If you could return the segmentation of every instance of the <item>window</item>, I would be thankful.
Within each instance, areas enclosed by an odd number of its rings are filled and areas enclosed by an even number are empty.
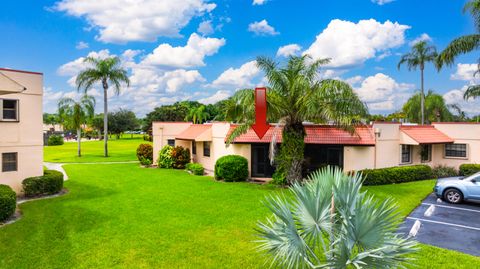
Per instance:
[[[401,152],[401,162],[404,163],[410,163],[411,161],[411,145],[402,145]]]
[[[168,139],[167,142],[168,145],[174,147],[175,145],[175,140],[173,139]]]
[[[18,158],[17,153],[2,153],[2,172],[18,171],[17,170],[17,164]]]
[[[467,156],[467,145],[465,144],[445,144],[445,157],[451,157],[462,158],[466,158]]]
[[[210,157],[210,142],[204,141],[203,144],[203,156]]]
[[[192,141],[192,154],[196,154],[196,141]]]
[[[18,100],[2,99],[0,99],[0,121],[18,121]]]
[[[421,161],[424,162],[429,162],[431,161],[432,151],[432,145],[430,144],[424,144],[422,145],[421,146]]]

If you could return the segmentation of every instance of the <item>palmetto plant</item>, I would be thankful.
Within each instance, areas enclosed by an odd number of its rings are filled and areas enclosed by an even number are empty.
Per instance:
[[[449,66],[453,65],[455,59],[459,56],[470,52],[475,51],[480,47],[480,0],[471,0],[466,3],[463,10],[464,13],[468,12],[472,17],[474,21],[476,33],[469,35],[462,36],[453,40],[439,55],[436,63],[439,70],[445,65]],[[464,99],[467,100],[471,98],[476,98],[480,96],[480,85],[470,85],[464,94]],[[480,59],[478,59],[479,65],[477,72],[475,72],[474,76],[477,75],[480,70]]]
[[[204,122],[209,116],[209,114],[206,110],[206,106],[202,105],[201,106],[195,107],[190,108],[190,109],[185,119],[187,121],[193,120],[191,121],[195,124]]]
[[[412,47],[412,51],[402,56],[398,64],[398,69],[400,69],[401,65],[406,64],[409,70],[413,70],[420,69],[421,79],[421,105],[420,109],[421,113],[421,124],[425,124],[425,104],[424,81],[424,74],[425,64],[429,62],[434,62],[437,56],[436,48],[433,46],[429,46],[426,41],[422,41],[415,43]]]
[[[262,57],[257,58],[257,64],[264,72],[270,86],[267,89],[267,96],[268,118],[270,122],[278,122],[284,125],[282,132],[282,146],[277,160],[277,169],[285,170],[286,178],[290,183],[302,179],[302,168],[304,157],[304,144],[305,130],[302,122],[307,121],[318,123],[331,123],[337,126],[354,132],[353,125],[359,122],[362,116],[368,113],[365,105],[354,92],[350,85],[340,80],[328,79],[320,79],[318,75],[319,67],[328,63],[330,59],[313,60],[307,55],[301,57],[291,56],[284,67],[279,67],[277,63],[268,58]],[[234,141],[235,137],[245,132],[253,125],[255,118],[254,92],[251,88],[238,91],[226,104],[226,118],[241,124],[230,135],[227,139],[228,143]],[[272,139],[272,144],[276,143]]]
[[[76,78],[76,82],[78,90],[83,89],[86,93],[97,83],[101,83],[103,88],[104,106],[104,111],[103,115],[104,119],[104,156],[108,158],[108,90],[110,85],[113,85],[114,92],[118,95],[121,89],[121,84],[125,83],[128,88],[130,82],[126,70],[121,65],[121,60],[117,57],[112,57],[103,59],[99,59],[91,57],[87,57],[84,61],[90,65],[90,67],[80,72]]]
[[[259,251],[266,252],[269,256],[272,264],[285,268],[404,268],[405,263],[411,262],[408,254],[417,251],[416,242],[410,238],[406,238],[396,233],[401,218],[398,214],[398,207],[390,198],[380,202],[371,195],[361,191],[362,183],[360,174],[348,176],[339,168],[327,167],[313,173],[305,184],[295,183],[290,189],[291,195],[278,195],[267,198],[265,203],[274,215],[265,222],[260,222],[258,228],[259,235],[258,246]]]
[[[59,116],[62,120],[65,127],[69,129],[73,129],[77,130],[78,156],[81,157],[81,131],[82,125],[86,124],[89,119],[93,118],[95,105],[95,99],[91,96],[85,95],[78,101],[73,100],[75,99],[69,98],[63,98],[59,100],[58,105],[58,112]]]
[[[449,109],[449,107],[446,103],[442,95],[436,93],[431,90],[429,90],[425,96],[425,111],[424,113],[426,121],[430,123],[435,122],[449,121],[453,119],[453,116]],[[402,109],[406,116],[409,121],[414,122],[420,122],[421,118],[420,108],[421,106],[421,94],[422,93],[418,92],[411,97],[410,97],[406,103],[404,104]]]

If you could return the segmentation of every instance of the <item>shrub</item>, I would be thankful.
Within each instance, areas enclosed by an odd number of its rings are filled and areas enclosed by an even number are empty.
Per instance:
[[[201,164],[197,163],[189,163],[187,164],[186,165],[186,170],[187,170],[193,173],[191,174],[198,175],[204,175],[204,168]]]
[[[245,181],[248,177],[248,163],[247,159],[241,156],[237,155],[228,155],[218,159],[215,164],[215,168],[214,172],[215,176],[215,179],[220,180],[222,179],[227,182],[241,181]]]
[[[387,168],[377,169],[365,169],[358,172],[361,172],[364,178],[364,185],[378,185],[398,183],[430,179],[434,177],[431,167],[427,165],[414,165],[412,166],[404,166]]]
[[[454,167],[452,167],[441,165],[437,165],[439,166],[435,166],[432,171],[435,178],[443,178],[457,176],[458,174],[458,173]]]
[[[140,144],[137,148],[136,154],[138,159],[142,165],[147,165],[146,163],[150,160],[150,164],[147,164],[150,165],[153,161],[153,149],[152,145],[148,144]]]
[[[150,166],[152,163],[153,162],[149,159],[142,157],[141,156],[139,160],[141,164],[141,165],[148,166]]]
[[[58,193],[62,190],[64,181],[63,178],[63,174],[60,172],[52,170],[45,170],[43,176],[32,177],[24,179],[22,183],[24,193],[26,197],[31,197],[45,195],[52,195]]]
[[[0,185],[0,222],[2,222],[6,220],[12,216],[15,212],[16,206],[16,194],[9,186],[5,185]]]
[[[278,167],[272,176],[272,181],[269,183],[276,185],[280,185],[282,186],[287,185],[286,173],[280,169]]]
[[[469,176],[475,173],[480,171],[480,164],[461,164],[459,170],[460,175],[465,176]]]
[[[48,139],[48,146],[53,146],[62,145],[64,144],[64,140],[63,136],[59,135],[50,135]]]
[[[166,145],[160,150],[158,162],[158,166],[161,168],[172,168],[174,164],[174,160],[172,156],[173,147],[168,145]]]
[[[178,169],[185,169],[185,165],[190,162],[190,151],[181,146],[176,146],[172,151],[172,157],[174,161],[173,166],[173,168]]]

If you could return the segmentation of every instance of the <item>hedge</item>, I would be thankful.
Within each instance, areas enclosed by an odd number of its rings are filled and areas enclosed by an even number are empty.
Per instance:
[[[431,167],[427,165],[414,165],[412,166],[404,166],[387,168],[377,169],[365,169],[358,172],[361,172],[364,178],[364,185],[378,185],[398,183],[414,181],[430,179],[434,178],[433,172]]]
[[[460,164],[459,171],[460,175],[465,176],[469,176],[476,173],[480,171],[480,164],[462,164],[461,166]]]
[[[62,145],[64,144],[64,140],[63,136],[59,135],[52,135],[48,137],[48,146],[53,146]]]
[[[140,144],[137,148],[136,154],[138,159],[142,165],[151,165],[153,161],[153,149],[152,145],[148,144]]]
[[[24,179],[22,183],[24,193],[26,197],[31,197],[45,195],[52,195],[58,193],[62,190],[64,181],[62,173],[57,171],[51,170],[45,170],[43,176],[32,177]]]
[[[219,180],[223,180],[227,182],[244,181],[248,178],[248,163],[247,159],[241,156],[237,155],[228,155],[220,158],[216,161],[215,166],[214,175],[215,173],[215,179]]]
[[[443,165],[437,165],[439,166],[435,166],[432,171],[435,178],[444,178],[457,176],[458,174],[457,170],[453,167],[451,167]]]
[[[191,172],[192,174],[197,175],[204,175],[204,168],[201,164],[197,163],[190,163],[186,164],[186,170]]]
[[[16,206],[16,194],[9,186],[5,185],[0,185],[0,222],[2,222],[6,220],[12,216],[15,212]]]

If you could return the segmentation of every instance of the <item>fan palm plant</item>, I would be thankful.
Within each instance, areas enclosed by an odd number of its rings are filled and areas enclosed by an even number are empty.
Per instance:
[[[398,64],[398,69],[400,69],[401,65],[406,64],[409,70],[415,70],[418,68],[420,69],[421,79],[421,100],[420,104],[421,118],[421,124],[425,124],[425,104],[424,81],[424,74],[425,64],[429,62],[434,62],[437,56],[436,48],[433,46],[429,46],[426,41],[422,41],[415,43],[412,47],[412,51],[402,56]]]
[[[453,116],[448,107],[442,95],[437,94],[430,89],[425,96],[425,117],[426,121],[431,123],[435,121],[439,122],[452,120]],[[413,122],[419,122],[421,119],[420,109],[421,99],[421,93],[417,92],[404,104],[402,109],[406,116],[409,121]]]
[[[81,157],[81,131],[82,125],[87,123],[88,120],[93,118],[95,105],[95,100],[92,96],[84,95],[80,100],[76,101],[71,98],[63,98],[59,100],[58,105],[58,113],[63,122],[65,127],[71,129],[75,129],[77,132],[78,153],[78,157]]]
[[[464,6],[463,13],[470,13],[474,21],[476,33],[459,37],[450,42],[450,43],[439,55],[436,62],[437,66],[439,70],[445,65],[449,66],[453,65],[455,59],[459,56],[470,52],[475,51],[480,47],[480,0],[472,0],[467,2]],[[471,98],[476,98],[480,96],[480,85],[472,85],[467,88],[464,94],[464,99],[467,100]],[[474,76],[480,72],[480,59],[478,59],[479,64],[477,72],[475,72]]]
[[[86,93],[97,83],[101,83],[103,88],[104,110],[103,116],[104,120],[104,156],[108,158],[108,90],[110,85],[113,85],[114,92],[118,95],[121,89],[121,84],[125,83],[128,88],[130,82],[126,70],[121,65],[121,60],[117,57],[111,57],[103,59],[99,59],[91,57],[86,57],[85,62],[90,65],[90,67],[80,72],[76,78],[76,82],[78,90],[83,89]]]
[[[410,238],[405,238],[396,233],[401,217],[398,213],[398,207],[390,198],[380,202],[371,195],[361,191],[362,183],[360,174],[348,176],[339,168],[327,167],[313,173],[305,184],[296,183],[290,188],[291,196],[280,195],[267,197],[265,204],[274,215],[265,222],[260,222],[257,229],[260,238],[258,250],[269,254],[273,265],[277,265],[284,268],[404,268],[404,263],[410,262],[408,255],[417,250],[415,241]]]
[[[304,147],[305,130],[303,125],[304,121],[319,123],[331,123],[337,126],[354,132],[354,124],[358,123],[362,116],[367,115],[367,108],[354,92],[350,85],[342,81],[331,79],[318,79],[318,71],[321,66],[329,63],[330,59],[312,60],[306,55],[301,57],[295,56],[290,57],[285,67],[279,67],[277,63],[268,58],[262,57],[257,58],[257,64],[264,72],[270,86],[267,90],[267,96],[268,118],[270,122],[278,122],[283,125],[282,136],[282,144],[279,155],[275,160],[278,169],[284,173],[286,178],[289,183],[302,179],[302,168],[304,157]],[[226,119],[242,124],[227,137],[227,143],[231,143],[239,135],[246,132],[253,124],[255,119],[254,90],[250,89],[238,90],[226,104]],[[276,144],[275,139],[272,139],[272,146]],[[271,156],[272,162],[275,157]]]
[[[194,107],[190,108],[190,109],[186,117],[185,118],[186,121],[190,121],[191,120],[194,124],[203,122],[210,116],[208,112],[206,110],[206,106],[204,105],[200,105],[202,106]]]

